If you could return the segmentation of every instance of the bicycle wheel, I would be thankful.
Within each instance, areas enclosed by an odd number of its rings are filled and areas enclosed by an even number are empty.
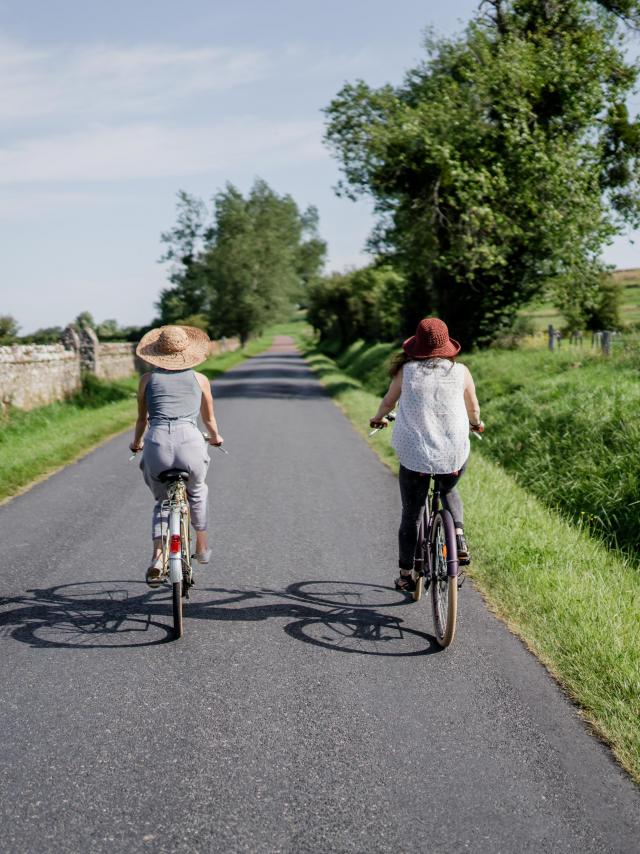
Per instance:
[[[419,601],[424,591],[424,584],[425,574],[428,570],[427,544],[425,540],[425,532],[427,528],[426,509],[424,509],[421,515],[415,555],[414,574],[416,585],[413,595],[414,601]]]
[[[448,511],[440,510],[435,517],[430,540],[431,584],[432,606],[436,638],[439,645],[444,648],[450,645],[455,635],[457,616],[457,551],[453,519]],[[455,571],[455,575],[449,574],[449,567]]]
[[[174,630],[174,639],[182,638],[183,628],[182,605],[183,572],[182,567],[182,533],[181,514],[179,502],[177,502],[171,507],[169,519],[169,571],[172,590],[172,603]]]
[[[182,594],[182,589],[183,583],[182,581],[172,582],[172,596],[173,612],[174,634],[174,638],[177,639],[181,638],[183,634]]]

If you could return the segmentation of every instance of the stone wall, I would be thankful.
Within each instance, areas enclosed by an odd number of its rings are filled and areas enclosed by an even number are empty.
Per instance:
[[[66,349],[61,345],[17,345],[0,347],[0,404],[3,408],[9,405],[22,409],[29,409],[63,399],[78,390],[81,384],[80,360],[74,351]]]
[[[142,372],[146,369],[143,363],[135,356],[135,343],[98,343],[95,361],[94,372],[99,378],[110,381],[127,377],[138,371]]]
[[[111,381],[128,377],[137,372],[142,373],[150,368],[135,355],[135,343],[100,343],[93,330],[77,330],[72,326],[65,328],[60,345],[24,345],[0,346],[0,409],[10,405],[22,409],[29,409],[64,399],[81,388],[81,377],[84,372],[92,373],[104,380]],[[211,355],[238,350],[240,343],[236,338],[211,342]]]

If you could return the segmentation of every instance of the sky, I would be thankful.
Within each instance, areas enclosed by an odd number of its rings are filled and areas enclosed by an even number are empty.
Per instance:
[[[176,194],[180,188],[208,200],[229,181],[246,193],[258,175],[278,192],[291,194],[302,209],[311,203],[319,209],[321,234],[328,244],[328,271],[366,263],[365,242],[374,222],[369,202],[338,199],[333,190],[339,178],[338,166],[323,143],[324,109],[345,82],[361,78],[373,86],[401,82],[404,72],[421,58],[423,31],[430,26],[443,35],[460,31],[478,5],[478,0],[247,0],[109,0],[0,0],[0,313],[16,317],[24,335],[44,326],[65,325],[82,311],[90,311],[98,322],[113,317],[122,325],[142,325],[151,322],[160,290],[167,284],[160,234],[174,225]],[[604,252],[606,261],[618,267],[640,266],[637,249],[630,240],[640,233],[620,238]]]

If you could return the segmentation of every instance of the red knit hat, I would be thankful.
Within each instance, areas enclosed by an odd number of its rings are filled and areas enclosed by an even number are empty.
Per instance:
[[[435,357],[452,357],[458,354],[461,348],[459,343],[449,337],[447,325],[441,319],[428,317],[424,319],[418,324],[415,335],[404,341],[403,350],[411,357],[417,359],[423,359]]]

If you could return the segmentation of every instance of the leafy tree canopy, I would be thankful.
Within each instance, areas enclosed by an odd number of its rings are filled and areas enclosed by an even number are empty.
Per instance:
[[[10,315],[0,315],[0,344],[6,345],[14,342],[18,334],[20,326],[15,318]]]
[[[170,278],[174,287],[163,290],[158,304],[161,322],[168,323],[195,316],[205,318],[208,331],[214,337],[238,335],[243,341],[269,323],[287,316],[293,305],[303,299],[307,288],[318,276],[324,260],[326,248],[317,231],[318,219],[314,207],[301,212],[292,197],[278,195],[263,180],[257,179],[246,198],[231,183],[214,197],[211,216],[201,201],[185,193],[179,194],[177,226],[161,236],[168,249],[161,260],[173,262]]]
[[[637,3],[624,0],[597,3],[584,0],[494,0],[482,3],[478,14],[458,39],[426,38],[427,60],[409,71],[402,86],[373,89],[362,81],[345,85],[327,109],[327,139],[341,163],[344,178],[338,190],[353,198],[365,193],[372,195],[380,219],[370,244],[407,275],[403,312],[407,332],[426,313],[437,312],[465,345],[489,342],[513,323],[518,308],[536,295],[549,280],[580,284],[584,291],[597,286],[600,250],[624,222],[639,223],[638,165],[640,125],[627,114],[626,99],[636,80],[637,68],[626,59],[619,21],[637,21]]]
[[[319,332],[321,341],[330,344],[338,351],[357,339],[369,341],[387,341],[395,339],[400,333],[402,325],[401,313],[404,279],[390,266],[371,266],[343,273],[335,273],[317,281],[309,290],[307,316],[309,323]]]

